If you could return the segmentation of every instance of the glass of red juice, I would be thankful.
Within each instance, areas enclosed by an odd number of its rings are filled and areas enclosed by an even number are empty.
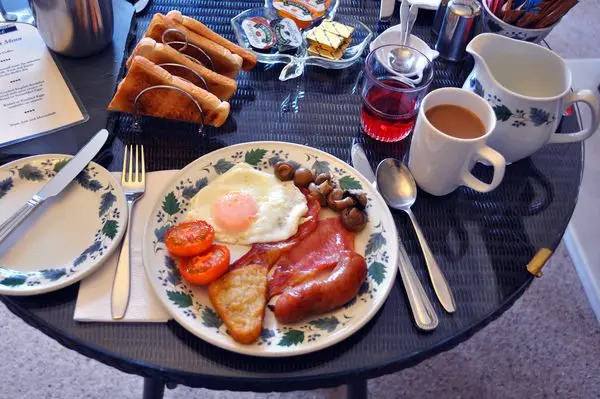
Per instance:
[[[361,125],[364,132],[376,140],[387,142],[394,142],[406,138],[412,131],[421,102],[427,92],[433,78],[433,66],[430,60],[422,53],[408,46],[386,45],[376,48],[366,57],[362,93]],[[400,61],[408,60],[403,69],[394,68],[394,63]]]

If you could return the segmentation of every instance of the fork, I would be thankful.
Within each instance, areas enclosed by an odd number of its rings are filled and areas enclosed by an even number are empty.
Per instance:
[[[124,317],[129,302],[131,278],[130,267],[131,258],[130,253],[130,234],[132,223],[133,208],[137,200],[142,197],[145,191],[145,162],[143,144],[141,147],[141,158],[139,155],[139,146],[135,145],[135,171],[133,168],[134,159],[133,146],[129,147],[129,158],[128,155],[128,148],[125,146],[121,184],[124,190],[128,206],[128,220],[126,233],[122,245],[112,289],[111,306],[112,319],[118,320]],[[141,160],[141,169],[138,167]]]

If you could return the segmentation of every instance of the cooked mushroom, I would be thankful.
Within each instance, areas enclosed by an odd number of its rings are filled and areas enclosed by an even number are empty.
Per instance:
[[[367,205],[368,200],[367,195],[363,192],[346,192],[345,195],[350,196],[355,200],[356,206],[358,209],[364,211]]]
[[[358,232],[364,229],[368,220],[366,213],[354,207],[350,208],[347,208],[342,211],[341,216],[342,225],[349,231]]]
[[[326,180],[319,184],[318,183],[319,190],[327,197],[333,190],[335,188],[331,181],[327,180]]]
[[[329,195],[327,198],[327,205],[330,209],[335,210],[336,206],[336,201],[342,200],[343,199],[344,191],[340,189],[334,189]]]
[[[331,184],[331,176],[327,173],[321,173],[316,177],[314,182],[319,185],[326,181],[329,181]]]
[[[308,169],[303,167],[299,167],[301,168],[296,169],[294,176],[294,181],[297,187],[306,187],[312,182],[313,182],[314,177],[312,172]]]
[[[313,182],[311,182],[308,187],[310,196],[316,199],[317,199],[321,206],[325,206],[327,204],[326,195],[323,194],[320,189],[318,185],[317,185]]]
[[[311,195],[319,199],[321,206],[327,205],[327,201],[328,195],[333,191],[333,187],[328,181],[324,181],[324,182],[318,185],[313,182],[309,184],[308,188]]]
[[[295,170],[295,166],[290,163],[286,161],[280,161],[275,164],[274,173],[277,178],[282,181],[288,181],[294,179]]]
[[[358,197],[358,202],[364,207],[368,206],[367,205],[368,199],[366,193],[362,192],[356,195],[357,199]]]
[[[327,198],[327,204],[329,208],[335,211],[341,211],[347,208],[354,206],[356,203],[355,199],[351,196],[346,195],[346,192],[340,189],[334,189]]]

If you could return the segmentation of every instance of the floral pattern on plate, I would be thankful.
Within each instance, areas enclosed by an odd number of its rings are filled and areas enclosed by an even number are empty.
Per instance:
[[[17,290],[23,287],[41,287],[49,284],[54,285],[70,278],[97,263],[120,239],[123,228],[122,204],[118,204],[117,198],[120,194],[115,181],[111,178],[107,180],[108,171],[91,162],[74,180],[83,189],[94,194],[98,199],[96,214],[99,222],[99,226],[90,244],[69,263],[36,271],[24,272],[8,267],[0,267],[0,287]],[[48,156],[39,156],[13,162],[0,169],[5,172],[0,179],[0,201],[22,184],[33,184],[42,185],[54,177],[70,161],[70,156],[50,155]]]
[[[189,330],[200,337],[221,347],[242,353],[261,356],[284,356],[309,352],[331,345],[355,331],[373,315],[366,317],[367,309],[379,308],[387,296],[395,277],[396,244],[391,241],[396,239],[395,228],[387,207],[374,209],[375,196],[383,203],[376,191],[353,170],[332,156],[307,147],[285,143],[263,142],[244,144],[226,148],[204,156],[185,168],[160,198],[147,227],[144,248],[145,265],[158,294],[174,317]],[[357,251],[366,257],[368,268],[368,276],[356,297],[340,309],[293,325],[279,325],[267,307],[264,325],[260,339],[252,345],[239,345],[228,336],[227,329],[213,308],[205,288],[191,286],[181,278],[175,262],[167,253],[164,243],[165,232],[182,219],[189,207],[191,198],[217,176],[223,174],[239,162],[245,162],[262,171],[271,171],[278,160],[290,160],[310,168],[316,173],[330,173],[343,190],[364,190],[370,199],[367,209],[370,221],[365,230],[357,236]]]

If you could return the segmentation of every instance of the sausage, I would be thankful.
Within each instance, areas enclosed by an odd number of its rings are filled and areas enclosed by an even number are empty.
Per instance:
[[[364,257],[352,251],[341,251],[338,263],[325,279],[314,280],[286,289],[277,300],[274,313],[278,321],[282,323],[291,323],[296,322],[310,315],[327,312],[343,305],[352,299],[358,292],[367,274],[367,267]]]

